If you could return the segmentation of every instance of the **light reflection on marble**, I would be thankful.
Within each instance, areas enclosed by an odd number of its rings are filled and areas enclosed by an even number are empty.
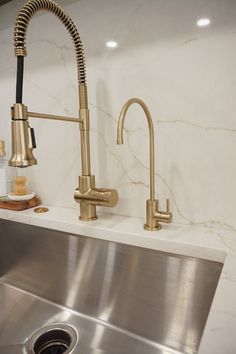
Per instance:
[[[236,3],[231,0],[225,1],[223,8],[220,1],[204,1],[192,2],[182,0],[175,4],[171,1],[157,1],[129,0],[124,2],[82,0],[63,3],[77,24],[84,43],[87,61],[89,100],[91,115],[91,142],[92,170],[97,177],[97,184],[118,189],[120,197],[118,206],[108,212],[143,218],[145,211],[145,200],[148,195],[148,133],[140,109],[133,107],[129,114],[134,116],[126,122],[126,145],[116,147],[116,126],[119,112],[125,100],[133,96],[139,96],[147,103],[154,119],[156,138],[156,189],[161,202],[170,196],[175,222],[236,230],[234,207],[236,196],[234,185],[236,173],[234,158],[236,148],[235,137],[236,130],[235,115],[236,102],[234,95],[236,86],[235,71],[236,30],[234,22],[236,11]],[[53,16],[39,14],[31,23],[28,35],[28,56],[26,63],[24,102],[31,110],[77,116],[78,110],[75,61],[71,42],[65,30]],[[73,124],[35,121],[31,123],[35,130],[38,147],[35,154],[39,162],[38,167],[16,172],[26,174],[30,179],[30,186],[41,196],[44,203],[61,207],[76,207],[73,198],[73,191],[77,184],[77,177],[81,172],[78,126]],[[1,8],[0,18],[1,26],[0,49],[3,54],[0,58],[0,76],[1,110],[0,135],[7,139],[8,156],[10,151],[10,125],[9,108],[14,101],[15,73],[15,59],[13,53],[13,24],[9,12],[16,14],[23,1],[14,1]],[[213,20],[208,28],[201,29],[196,26],[196,20],[204,14]],[[120,47],[111,51],[104,44],[111,38],[118,41]]]

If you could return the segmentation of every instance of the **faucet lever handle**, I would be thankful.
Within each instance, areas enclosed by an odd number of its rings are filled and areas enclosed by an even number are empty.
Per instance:
[[[170,199],[168,199],[170,198],[166,199],[166,212],[169,213],[170,213]]]
[[[30,127],[29,130],[30,128],[30,134],[32,146],[33,149],[36,149],[37,145],[36,144],[36,140],[34,130],[35,129]]]

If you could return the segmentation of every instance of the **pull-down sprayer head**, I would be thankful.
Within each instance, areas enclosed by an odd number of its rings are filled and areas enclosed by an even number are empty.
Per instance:
[[[9,166],[18,167],[26,167],[36,165],[37,161],[33,155],[33,148],[35,148],[35,142],[33,129],[29,127],[28,118],[28,114],[27,107],[22,104],[15,104],[12,108],[12,155],[9,161]]]

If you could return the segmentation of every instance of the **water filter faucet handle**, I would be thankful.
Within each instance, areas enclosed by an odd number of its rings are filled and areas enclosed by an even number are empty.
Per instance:
[[[5,141],[4,140],[0,140],[0,157],[4,157],[6,154],[5,145]]]

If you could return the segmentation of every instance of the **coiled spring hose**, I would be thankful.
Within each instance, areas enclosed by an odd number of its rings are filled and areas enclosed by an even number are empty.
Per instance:
[[[17,72],[16,95],[16,103],[22,103],[23,78],[24,68],[24,58],[27,54],[26,43],[26,35],[29,23],[31,19],[36,12],[40,10],[48,11],[56,15],[61,21],[65,26],[70,34],[74,44],[76,55],[77,66],[78,74],[78,85],[86,85],[86,72],[84,52],[82,43],[77,29],[71,18],[66,13],[57,3],[52,0],[29,0],[23,7],[20,11],[17,17],[16,22],[14,36],[14,41],[15,53],[17,57]]]

